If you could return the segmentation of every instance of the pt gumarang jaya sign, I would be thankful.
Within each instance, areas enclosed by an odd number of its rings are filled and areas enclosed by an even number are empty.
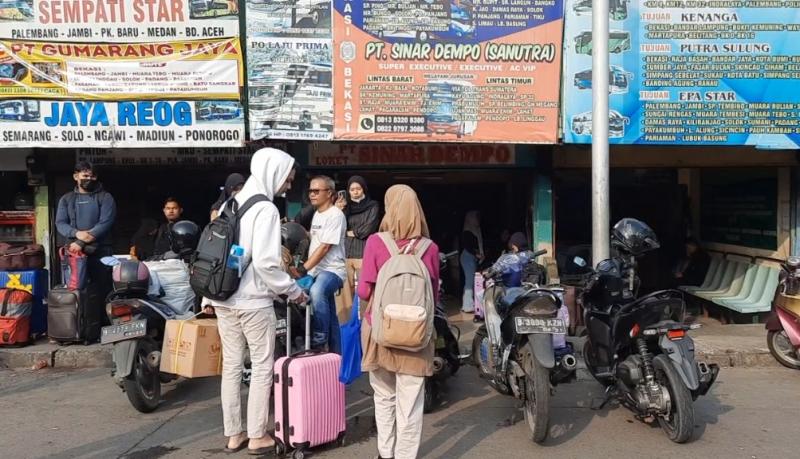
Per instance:
[[[376,166],[469,166],[503,165],[512,166],[517,162],[514,145],[498,144],[386,144],[378,143],[356,144],[336,144],[314,143],[309,148],[309,165],[313,167]]]

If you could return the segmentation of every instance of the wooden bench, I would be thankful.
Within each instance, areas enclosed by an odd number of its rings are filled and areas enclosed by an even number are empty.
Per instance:
[[[755,314],[770,311],[774,294],[778,284],[780,269],[777,263],[764,259],[754,259],[734,254],[713,254],[711,262],[706,276],[701,286],[682,286],[678,288],[689,294],[713,304],[741,314]]]

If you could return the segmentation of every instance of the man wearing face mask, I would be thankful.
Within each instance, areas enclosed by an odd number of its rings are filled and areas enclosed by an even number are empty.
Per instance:
[[[100,262],[100,258],[113,255],[111,240],[111,230],[116,214],[116,204],[110,193],[106,192],[98,181],[92,166],[89,162],[81,161],[75,165],[73,176],[77,186],[74,190],[66,194],[60,199],[56,215],[56,226],[59,234],[68,241],[68,250],[74,254],[83,253],[87,255],[87,275],[89,283],[95,284],[101,293],[106,293],[110,288],[110,275],[107,267]]]

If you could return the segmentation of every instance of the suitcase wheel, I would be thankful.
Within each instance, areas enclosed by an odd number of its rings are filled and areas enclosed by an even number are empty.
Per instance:
[[[297,449],[299,450],[295,450],[292,454],[292,459],[304,459],[305,457],[305,453],[301,450]]]

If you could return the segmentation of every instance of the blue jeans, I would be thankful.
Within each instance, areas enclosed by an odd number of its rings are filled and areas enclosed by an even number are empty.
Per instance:
[[[343,281],[337,275],[327,271],[319,271],[310,290],[310,296],[313,309],[311,343],[313,347],[318,348],[327,345],[330,352],[341,354],[341,348],[340,327],[338,321],[334,296],[337,291],[343,287]]]
[[[476,256],[466,251],[462,251],[460,258],[461,269],[464,275],[464,287],[462,301],[462,312],[470,313],[474,311],[474,288],[475,274],[477,270],[478,260]]]

